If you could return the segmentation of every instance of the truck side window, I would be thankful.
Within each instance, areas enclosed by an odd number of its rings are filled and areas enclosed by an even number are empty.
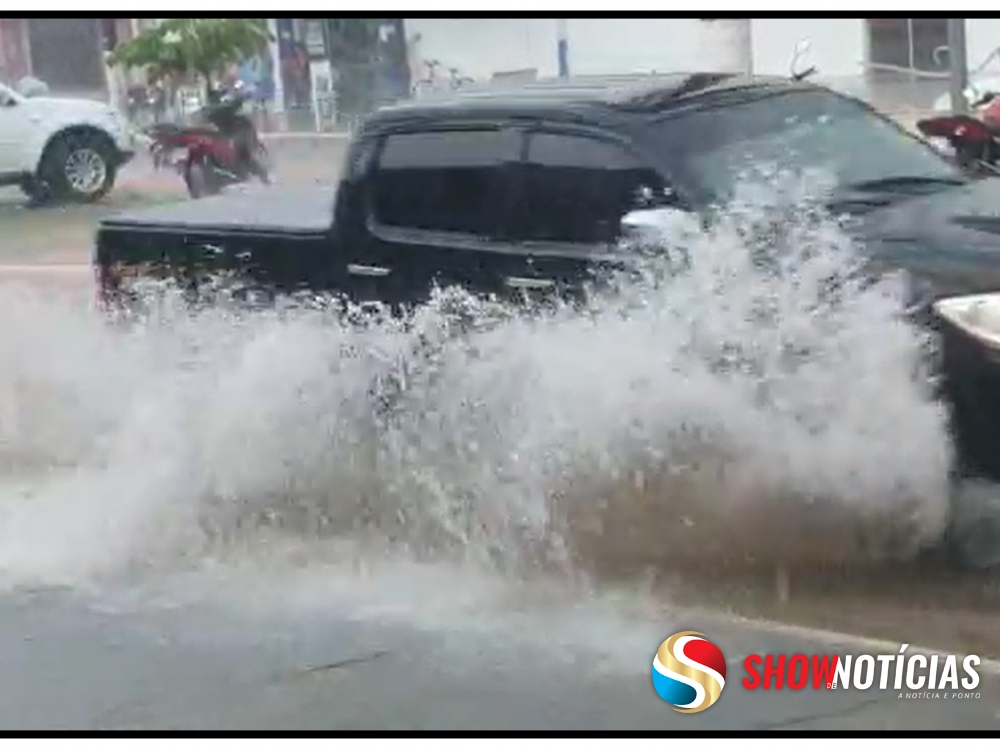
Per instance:
[[[518,140],[512,133],[499,130],[451,130],[390,135],[384,144],[374,181],[372,206],[375,220],[389,226],[415,229],[456,232],[493,237],[498,229],[499,213],[497,200],[502,194],[503,164],[518,160]]]
[[[635,206],[635,196],[663,190],[663,181],[656,172],[619,145],[587,136],[538,132],[530,137],[527,163],[524,226],[522,232],[528,240],[582,243],[612,243],[619,237],[621,218]]]

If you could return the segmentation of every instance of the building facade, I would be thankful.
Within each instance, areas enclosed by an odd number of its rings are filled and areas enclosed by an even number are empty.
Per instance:
[[[758,18],[749,22],[749,48],[753,71],[758,74],[787,75],[796,43],[809,38],[811,45],[806,64],[818,67],[816,79],[889,108],[922,108],[947,89],[947,18],[889,19],[839,18]],[[731,60],[734,36],[722,27],[730,21],[687,18],[564,18],[571,75],[614,74],[740,67],[740,62]],[[454,67],[464,75],[482,80],[513,71],[531,70],[541,77],[557,75],[559,19],[476,18],[462,19],[421,18],[404,20],[409,38],[419,45],[419,52],[410,52],[424,61],[423,74],[429,75],[427,61],[436,72]],[[1000,19],[974,19],[966,20],[967,54],[970,69],[976,69],[1000,44]],[[993,61],[994,75],[1000,75],[1000,62]]]
[[[345,19],[269,19],[274,41],[262,59],[244,67],[240,75],[257,78],[280,122],[309,128],[320,105],[316,82],[340,94],[339,105],[347,106],[352,98],[379,101],[398,97],[414,84],[498,78],[522,80],[559,74],[559,33],[565,33],[571,75],[621,74],[685,70],[751,69],[758,74],[787,75],[796,44],[806,38],[812,43],[804,64],[818,67],[817,79],[889,110],[924,109],[948,90],[947,18],[762,18],[756,19],[636,18],[467,18],[353,19],[358,28],[372,26],[377,32],[364,59],[337,58],[331,38]],[[156,19],[4,18],[0,20],[0,80],[11,84],[28,74],[44,80],[54,92],[109,98],[129,83],[107,73],[101,54],[154,23]],[[1000,54],[990,57],[1000,44],[1000,19],[966,19],[967,60],[971,71],[1000,80]]]
[[[104,51],[113,49],[115,45],[132,37],[138,27],[134,19],[62,18],[0,18],[0,80],[12,84],[29,75],[44,81],[53,93],[107,98],[108,94],[108,80],[103,59]]]

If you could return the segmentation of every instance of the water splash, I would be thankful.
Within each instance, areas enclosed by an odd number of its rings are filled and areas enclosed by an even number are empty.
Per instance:
[[[941,535],[946,511],[949,452],[944,409],[930,397],[921,366],[924,336],[899,317],[903,290],[895,278],[868,285],[859,280],[857,249],[800,181],[775,178],[767,190],[745,188],[709,231],[684,222],[667,225],[637,271],[578,307],[558,306],[528,317],[453,289],[442,291],[409,321],[346,326],[329,306],[293,304],[247,315],[226,305],[190,312],[174,292],[159,290],[144,320],[120,327],[29,290],[2,294],[0,312],[9,323],[0,330],[0,462],[7,476],[0,510],[0,577],[10,584],[82,584],[124,574],[146,575],[228,559],[281,560],[303,566],[385,556],[478,564],[510,572],[602,572],[615,568],[777,558],[796,561],[908,555]]]

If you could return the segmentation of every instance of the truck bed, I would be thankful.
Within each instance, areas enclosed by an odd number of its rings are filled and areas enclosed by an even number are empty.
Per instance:
[[[111,229],[171,230],[184,229],[197,233],[212,232],[238,233],[242,232],[269,233],[312,234],[329,230],[333,224],[335,188],[325,186],[305,189],[271,188],[253,188],[245,191],[235,190],[218,196],[196,200],[186,200],[166,205],[124,212],[106,218],[102,223],[102,228]]]

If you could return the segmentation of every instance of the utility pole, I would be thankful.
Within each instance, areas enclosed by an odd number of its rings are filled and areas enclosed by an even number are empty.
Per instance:
[[[280,130],[287,129],[285,92],[281,54],[279,39],[280,32],[275,18],[267,18],[267,24],[271,38],[268,43],[268,53],[271,59],[271,67],[273,83],[273,111]]]
[[[738,64],[737,71],[749,77],[753,76],[753,55],[752,32],[752,20],[751,18],[733,20],[735,41],[738,51]]]
[[[955,114],[964,114],[968,112],[968,102],[965,96],[965,90],[968,84],[968,73],[965,28],[965,19],[947,19],[947,32],[950,70],[949,87],[952,109]]]
[[[558,74],[560,78],[565,79],[569,77],[568,44],[568,26],[567,19],[557,19],[557,44],[558,66]]]

